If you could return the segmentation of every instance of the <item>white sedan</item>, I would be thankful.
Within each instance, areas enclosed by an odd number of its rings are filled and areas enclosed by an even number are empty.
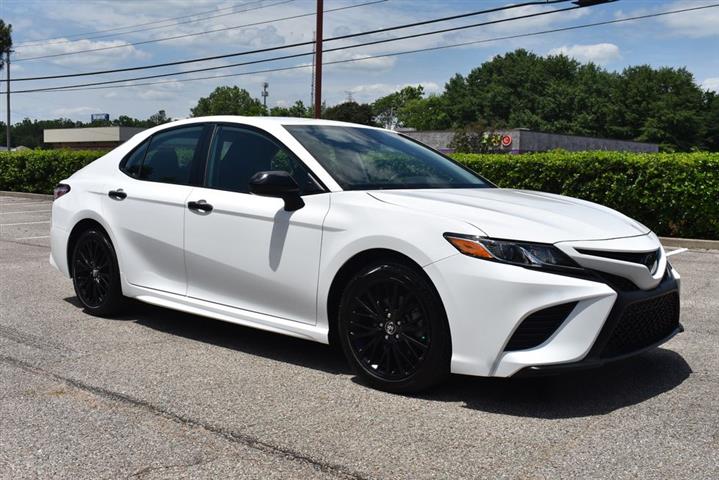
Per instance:
[[[611,209],[585,201],[552,194],[499,188],[475,173],[416,141],[391,131],[346,123],[305,119],[216,116],[179,121],[144,131],[57,185],[52,214],[51,263],[73,281],[76,294],[88,313],[101,316],[117,315],[127,297],[181,311],[325,343],[338,342],[356,373],[374,387],[397,392],[417,391],[436,384],[450,373],[504,377],[596,366],[653,348],[682,330],[679,320],[679,276],[669,263],[657,237],[643,225]]]

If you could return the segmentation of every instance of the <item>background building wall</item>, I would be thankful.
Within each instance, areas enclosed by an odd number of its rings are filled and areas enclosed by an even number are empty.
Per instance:
[[[562,149],[570,151],[581,151],[596,150],[642,152],[658,152],[659,148],[657,144],[611,139],[539,132],[523,129],[510,129],[495,132],[503,136],[509,136],[512,141],[510,145],[503,147],[498,145],[497,152],[516,153],[539,152],[557,149]],[[450,144],[454,135],[454,131],[400,131],[404,134],[440,151],[451,152]]]

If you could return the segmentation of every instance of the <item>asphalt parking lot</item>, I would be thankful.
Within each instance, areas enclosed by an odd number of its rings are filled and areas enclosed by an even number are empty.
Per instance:
[[[0,196],[0,478],[410,478],[719,478],[719,251],[691,251],[672,258],[683,277],[682,321],[687,331],[655,351],[605,369],[557,377],[530,379],[489,379],[455,376],[440,389],[416,397],[397,396],[368,389],[356,381],[338,352],[321,345],[140,304],[133,305],[124,317],[110,320],[91,317],[78,308],[71,283],[48,264],[50,203],[43,199]]]

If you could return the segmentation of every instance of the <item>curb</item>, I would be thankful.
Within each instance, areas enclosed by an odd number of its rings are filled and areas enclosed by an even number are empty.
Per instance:
[[[666,247],[675,247],[692,249],[696,249],[719,250],[719,241],[714,240],[691,239],[671,237],[659,237],[661,244]]]
[[[54,195],[48,194],[42,194],[22,192],[0,191],[0,195],[13,197],[24,198],[37,199],[52,200]]]

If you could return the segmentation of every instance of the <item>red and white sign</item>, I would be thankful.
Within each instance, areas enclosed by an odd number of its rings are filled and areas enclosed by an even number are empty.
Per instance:
[[[507,147],[511,145],[512,143],[512,137],[509,135],[503,135],[501,139],[501,144],[503,147]]]

